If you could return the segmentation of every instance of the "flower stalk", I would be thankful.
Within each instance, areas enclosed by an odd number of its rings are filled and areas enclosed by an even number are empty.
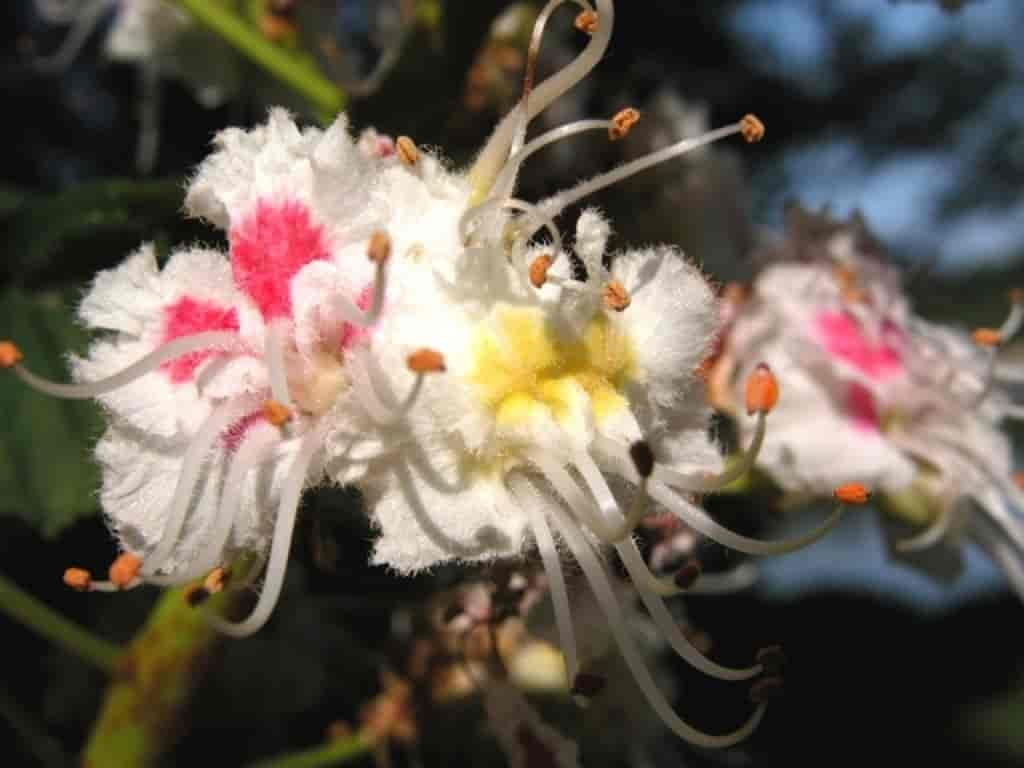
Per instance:
[[[109,673],[114,671],[122,651],[117,645],[96,636],[84,628],[64,617],[36,598],[23,591],[13,582],[0,574],[0,611],[37,633],[54,644],[86,661],[101,670]]]
[[[235,14],[217,3],[206,0],[176,0],[178,6],[184,9],[199,23],[226,41],[244,55],[298,92],[315,106],[323,123],[329,122],[345,107],[346,95],[338,86],[326,79],[312,63],[262,37]]]

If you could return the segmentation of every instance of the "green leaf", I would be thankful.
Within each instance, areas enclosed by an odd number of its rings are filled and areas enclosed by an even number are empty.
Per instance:
[[[56,195],[26,199],[19,204],[12,198],[10,214],[0,231],[0,246],[4,250],[3,270],[20,283],[32,285],[65,282],[69,279],[86,279],[100,269],[113,266],[144,241],[159,240],[172,243],[219,239],[219,235],[194,219],[186,219],[181,212],[184,190],[182,179],[147,180],[143,181],[110,179],[82,184]],[[0,193],[0,212],[4,211],[5,197]]]
[[[0,412],[4,417],[0,423],[0,514],[19,516],[38,528],[46,536],[53,537],[77,519],[97,512],[98,470],[91,457],[91,445],[103,429],[98,407],[90,401],[57,400],[33,391],[7,370],[0,378]],[[67,379],[66,352],[84,349],[86,335],[73,324],[70,310],[71,298],[54,292],[34,294],[9,288],[0,298],[0,337],[13,339],[24,353],[26,366],[41,375],[60,380]]]

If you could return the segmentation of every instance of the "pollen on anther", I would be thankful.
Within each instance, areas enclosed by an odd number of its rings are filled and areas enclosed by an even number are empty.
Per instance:
[[[546,282],[548,272],[553,262],[551,255],[547,254],[542,254],[532,261],[529,268],[529,279],[534,288],[540,289]]]
[[[273,399],[268,399],[263,406],[263,414],[266,419],[272,426],[279,427],[283,426],[292,419],[292,413],[290,409],[278,401]]]
[[[109,569],[109,579],[115,586],[123,588],[127,586],[137,577],[142,565],[141,559],[137,556],[130,553],[123,553],[114,560]]]
[[[650,477],[654,470],[655,459],[649,443],[644,440],[640,440],[631,444],[629,448],[629,454],[638,474],[643,478]]]
[[[605,285],[602,295],[604,306],[614,311],[621,312],[628,308],[631,302],[631,298],[625,286],[618,280],[612,279]]]
[[[744,139],[749,143],[759,142],[764,137],[765,131],[765,126],[754,114],[746,114],[740,121],[740,131]]]
[[[838,500],[844,503],[851,504],[864,504],[868,502],[871,496],[867,488],[861,483],[848,483],[834,488],[833,496]]]
[[[608,131],[610,141],[616,141],[625,137],[631,129],[640,119],[640,113],[635,108],[625,108],[614,115],[611,120]]]
[[[367,256],[370,261],[376,264],[381,264],[385,262],[390,258],[391,252],[391,239],[387,232],[380,230],[375,230],[371,236],[367,246]]]
[[[217,567],[210,571],[202,585],[212,594],[216,594],[223,590],[228,578],[228,574],[224,567]]]
[[[584,10],[576,16],[574,23],[576,29],[589,35],[595,34],[598,28],[599,20],[598,14],[592,10]]]
[[[420,374],[426,373],[443,372],[446,370],[445,360],[442,354],[436,350],[429,348],[421,348],[410,354],[407,359],[407,366],[412,372]]]
[[[78,568],[67,568],[63,575],[63,581],[65,585],[77,591],[87,591],[91,588],[92,582],[92,578],[90,572],[84,569]]]
[[[9,368],[19,363],[23,359],[23,355],[20,349],[11,341],[0,341],[0,368]]]
[[[975,343],[980,346],[989,347],[998,346],[1002,340],[1002,336],[998,330],[990,328],[978,328],[973,332],[972,337]]]
[[[419,159],[419,151],[416,145],[410,137],[402,135],[398,137],[396,141],[396,152],[401,163],[408,167],[415,167]]]
[[[761,413],[769,413],[777,402],[779,395],[779,387],[774,375],[766,363],[759,363],[746,382],[745,397],[746,406],[748,414]]]

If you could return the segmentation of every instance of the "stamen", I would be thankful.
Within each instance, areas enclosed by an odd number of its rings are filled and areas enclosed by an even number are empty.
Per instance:
[[[403,165],[410,168],[414,168],[418,164],[419,158],[419,151],[415,143],[407,136],[398,136],[396,143],[396,154]]]
[[[1002,337],[999,330],[989,328],[978,328],[972,333],[972,337],[975,343],[981,346],[990,348],[999,346],[1002,342]]]
[[[165,363],[187,354],[212,348],[229,349],[237,346],[239,339],[235,332],[210,331],[174,339],[166,343],[121,371],[105,379],[81,384],[67,384],[50,381],[29,371],[15,360],[13,370],[26,384],[36,390],[55,397],[67,399],[90,399],[114,391],[155,370]]]
[[[525,510],[540,554],[547,579],[553,606],[560,647],[565,661],[567,680],[574,681],[578,676],[577,650],[569,600],[559,554],[545,515],[540,495],[529,481],[515,473],[509,479],[509,486],[521,509]]]
[[[614,9],[611,0],[597,0],[596,5],[601,22],[584,49],[572,62],[531,90],[528,99],[524,99],[503,118],[475,162],[469,174],[469,180],[472,188],[471,205],[482,203],[494,187],[494,182],[508,158],[509,151],[521,127],[524,117],[527,121],[542,111],[586,76],[603,56],[610,40],[614,16]],[[576,0],[577,4],[586,9],[593,10],[588,3]],[[545,22],[547,17],[539,16],[537,23]]]
[[[206,589],[212,594],[216,594],[222,591],[227,582],[228,574],[224,567],[219,566],[213,569],[207,576],[203,584]]]
[[[817,527],[805,533],[789,539],[770,541],[750,538],[736,533],[722,526],[700,509],[689,504],[660,482],[651,482],[649,487],[651,496],[696,531],[732,549],[752,555],[776,555],[798,550],[810,544],[827,534],[840,520],[844,512],[844,504],[840,501],[830,516]]]
[[[334,307],[343,321],[360,328],[369,328],[376,324],[383,308],[387,292],[389,265],[392,247],[390,236],[384,230],[375,230],[371,235],[367,245],[367,258],[376,265],[371,305],[365,312],[357,307],[354,302],[341,294],[334,298]]]
[[[621,312],[628,308],[631,302],[631,298],[628,292],[621,282],[615,279],[611,279],[605,286],[602,293],[602,298],[604,306],[612,311]]]
[[[92,584],[92,580],[91,573],[87,570],[75,567],[66,569],[63,575],[63,583],[72,589],[81,592],[90,591]]]
[[[591,699],[595,697],[604,690],[607,684],[607,678],[591,673],[580,672],[574,679],[570,693],[574,696],[580,696],[586,699]]]
[[[745,402],[748,415],[759,414],[766,414],[772,410],[778,401],[779,393],[778,383],[768,365],[764,363],[759,363],[753,372],[748,378],[745,388]]]
[[[717,679],[733,681],[751,679],[763,671],[759,664],[748,668],[733,668],[720,665],[710,660],[695,647],[682,631],[660,597],[658,590],[647,589],[651,581],[658,582],[649,571],[635,541],[630,539],[620,544],[616,545],[616,549],[631,578],[638,588],[639,594],[658,629],[679,656],[701,672]],[[673,595],[681,590],[675,589]]]
[[[135,555],[130,553],[124,553],[117,557],[110,567],[108,577],[111,583],[119,588],[127,588],[133,583],[141,571],[142,565],[142,559]]]
[[[391,240],[387,232],[380,230],[375,230],[370,237],[367,247],[367,256],[370,261],[379,265],[384,263],[390,258],[392,247]]]
[[[597,32],[599,23],[599,17],[597,13],[591,10],[586,10],[579,13],[574,20],[574,27],[578,30],[588,35],[592,36]]]
[[[407,365],[410,370],[415,373],[420,374],[442,372],[446,371],[445,361],[443,355],[435,349],[425,347],[417,350],[407,357]]]
[[[765,126],[754,114],[746,114],[740,121],[740,131],[744,139],[749,143],[756,143],[763,139],[765,132]]]
[[[262,592],[252,613],[244,621],[233,623],[220,617],[210,616],[211,623],[221,632],[234,637],[244,637],[258,631],[269,619],[280,595],[284,580],[297,511],[309,468],[316,453],[320,448],[327,431],[326,424],[321,424],[303,438],[297,456],[283,483]]]
[[[23,354],[19,348],[11,341],[2,341],[0,344],[0,368],[10,368],[21,362],[23,358]]]
[[[292,411],[281,403],[273,399],[268,399],[263,406],[263,416],[271,425],[280,428],[293,419]]]
[[[617,141],[626,137],[633,126],[639,121],[640,117],[639,111],[633,108],[625,108],[612,117],[608,131],[609,141]]]
[[[248,429],[234,454],[223,486],[224,490],[216,515],[214,526],[204,538],[204,545],[192,564],[180,576],[180,581],[202,578],[209,580],[219,571],[224,572],[218,566],[224,555],[225,547],[236,519],[241,510],[241,499],[245,491],[248,473],[261,465],[271,457],[274,449],[282,443],[280,431],[258,423]],[[212,592],[216,591],[210,583],[206,587]]]
[[[871,495],[864,485],[859,483],[849,483],[837,487],[833,492],[833,497],[845,504],[860,505],[867,503],[870,499]]]
[[[626,623],[607,576],[600,562],[586,541],[561,509],[555,507],[553,511],[559,530],[586,576],[600,607],[605,614],[619,649],[633,676],[649,703],[665,724],[680,737],[696,745],[711,748],[720,748],[734,745],[749,736],[756,728],[764,714],[765,706],[760,705],[746,723],[732,733],[716,736],[700,731],[684,721],[675,713],[652,678],[634,641],[628,632]]]
[[[530,265],[529,270],[529,279],[534,288],[539,289],[544,285],[547,280],[547,275],[550,268],[552,266],[553,260],[550,254],[542,254],[535,259]]]
[[[153,553],[147,557],[143,571],[148,580],[162,566],[177,544],[201,470],[214,444],[229,426],[259,407],[259,398],[254,395],[244,395],[217,406],[200,428],[189,445],[182,460],[182,467],[172,499],[164,516],[166,521],[159,543]]]
[[[742,121],[709,132],[701,136],[682,140],[674,144],[622,165],[612,170],[585,181],[570,189],[558,193],[540,204],[539,208],[547,216],[555,217],[569,206],[597,191],[626,179],[646,169],[722,139],[743,132],[745,127],[749,128],[749,123]]]
[[[294,405],[290,396],[285,359],[285,348],[289,321],[283,318],[279,318],[271,321],[267,326],[264,339],[264,355],[267,367],[272,397],[287,408],[294,410]]]

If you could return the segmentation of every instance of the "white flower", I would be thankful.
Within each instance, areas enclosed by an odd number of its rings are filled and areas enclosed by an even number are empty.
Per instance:
[[[1024,311],[1016,294],[1010,315],[1000,330],[980,330],[973,335],[924,321],[913,314],[901,289],[898,270],[881,262],[877,247],[858,215],[846,223],[796,209],[789,211],[786,240],[756,279],[749,300],[738,303],[717,375],[739,391],[750,360],[765,359],[785,382],[758,463],[785,489],[816,494],[829,491],[838,479],[858,481],[880,493],[881,505],[926,530],[896,546],[903,551],[919,550],[944,540],[955,545],[965,533],[984,547],[1004,569],[1016,589],[1024,595],[1024,525],[1019,517],[1024,501],[1012,478],[1011,446],[999,427],[1002,419],[1024,414],[1010,399],[1005,383],[1022,376],[1015,367],[997,364],[996,348],[1017,332]],[[742,431],[749,439],[755,424],[738,413]]]
[[[67,387],[40,381],[19,364],[13,346],[0,348],[0,360],[40,389],[65,396],[99,396],[111,414],[111,428],[97,452],[105,470],[103,503],[131,559],[114,574],[114,585],[191,578],[242,549],[270,553],[265,585],[254,615],[230,632],[250,632],[266,620],[280,589],[299,493],[322,478],[359,485],[380,533],[373,560],[407,574],[447,561],[482,561],[517,556],[536,545],[548,574],[569,680],[578,673],[571,615],[555,536],[579,562],[630,670],[658,715],[678,736],[708,747],[728,746],[749,735],[764,714],[764,702],[734,733],[709,736],[680,719],[663,697],[629,631],[602,561],[601,544],[613,545],[660,630],[677,653],[711,676],[746,681],[762,673],[762,665],[729,669],[707,659],[687,640],[661,598],[684,591],[693,578],[661,580],[652,575],[630,533],[651,508],[676,515],[695,531],[749,554],[791,551],[825,534],[840,514],[793,541],[767,542],[743,537],[721,526],[691,502],[691,493],[714,491],[746,472],[758,448],[726,472],[708,433],[708,412],[697,373],[718,327],[717,305],[707,281],[677,250],[663,245],[611,255],[606,246],[611,226],[594,210],[579,217],[575,253],[587,274],[575,277],[554,218],[585,196],[628,176],[728,135],[758,139],[764,129],[754,117],[659,150],[534,205],[512,196],[522,161],[553,142],[594,129],[619,139],[638,118],[628,109],[609,120],[580,120],[524,141],[528,120],[587,74],[606,50],[613,22],[612,0],[599,0],[579,23],[592,37],[577,59],[534,89],[497,129],[468,174],[454,172],[401,136],[392,155],[352,143],[343,117],[326,131],[298,129],[281,110],[252,131],[225,130],[188,188],[186,207],[229,232],[229,258],[201,251],[180,252],[159,272],[146,250],[98,279],[81,312],[89,326],[115,332],[75,366],[82,385]],[[760,444],[778,386],[763,366],[751,373],[748,402]],[[542,13],[532,39],[537,47],[549,13]],[[142,362],[114,372],[139,354]],[[543,228],[548,242],[532,239]]]

